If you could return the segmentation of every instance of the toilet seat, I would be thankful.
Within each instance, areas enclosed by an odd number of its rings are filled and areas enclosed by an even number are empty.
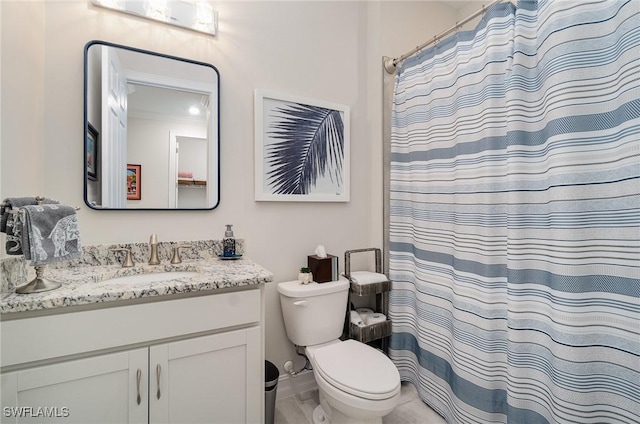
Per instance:
[[[395,366],[390,359],[381,352],[363,343],[351,340],[315,347],[308,347],[307,349],[314,366],[314,370],[328,383],[342,391],[361,398],[373,400],[389,399],[398,393],[400,385],[400,376]]]

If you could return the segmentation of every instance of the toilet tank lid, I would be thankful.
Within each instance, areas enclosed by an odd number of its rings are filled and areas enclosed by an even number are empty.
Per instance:
[[[320,283],[312,282],[308,284],[302,284],[298,281],[292,281],[279,283],[277,288],[279,293],[285,296],[292,297],[306,297],[325,294],[329,294],[341,291],[348,290],[350,283],[346,278],[340,276],[340,279],[336,281],[332,281],[324,283]]]

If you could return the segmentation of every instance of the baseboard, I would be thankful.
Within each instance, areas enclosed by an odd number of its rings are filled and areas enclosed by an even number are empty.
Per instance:
[[[284,374],[279,377],[276,395],[276,399],[284,398],[300,394],[317,388],[317,384],[314,377],[313,372],[309,370],[305,370],[294,377],[288,374]]]

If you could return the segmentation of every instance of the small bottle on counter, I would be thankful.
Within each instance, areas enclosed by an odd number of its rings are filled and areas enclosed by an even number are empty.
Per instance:
[[[236,256],[236,242],[233,234],[232,225],[227,223],[226,227],[225,236],[223,239],[223,257],[232,257]]]

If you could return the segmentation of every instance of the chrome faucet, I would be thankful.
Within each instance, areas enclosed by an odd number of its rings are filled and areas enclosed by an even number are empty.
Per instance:
[[[158,256],[157,243],[158,245],[157,236],[155,233],[151,235],[149,244],[150,246],[150,257],[148,263],[150,265],[156,265],[160,264],[160,262]]]

